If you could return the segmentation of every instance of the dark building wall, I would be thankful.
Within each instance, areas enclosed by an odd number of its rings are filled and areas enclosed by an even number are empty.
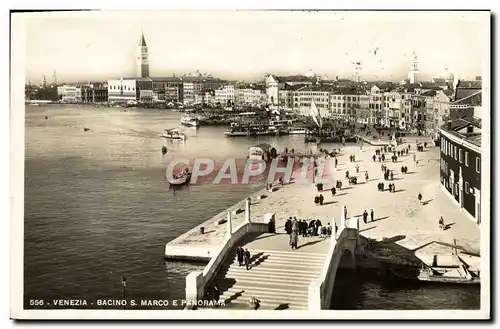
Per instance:
[[[476,172],[476,159],[479,159],[479,172],[481,165],[481,154],[470,148],[440,133],[440,137],[441,149],[440,154],[441,160],[440,169],[441,183],[458,203],[460,200],[459,193],[460,189],[459,185],[459,176],[460,168],[462,168],[463,186],[462,185],[463,192],[464,208],[475,218],[476,197],[474,193],[474,187],[481,191],[481,173]],[[455,191],[450,184],[450,170],[453,170],[453,179],[455,186]],[[462,154],[460,162],[460,153]],[[468,156],[468,163],[466,160]]]

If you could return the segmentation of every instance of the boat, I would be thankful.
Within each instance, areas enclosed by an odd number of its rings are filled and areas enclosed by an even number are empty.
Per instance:
[[[305,134],[309,131],[305,128],[297,127],[291,127],[288,129],[288,133],[293,135],[298,134]]]
[[[171,180],[169,180],[170,185],[178,186],[183,185],[184,185],[190,182],[191,176],[192,174],[189,172],[187,168],[182,173],[176,176]]]
[[[187,126],[194,127],[198,127],[199,125],[199,119],[190,115],[182,115],[181,118],[181,124]]]
[[[480,279],[477,275],[466,269],[460,267],[456,268],[431,267],[421,269],[418,276],[418,280],[427,282],[438,283],[466,284],[480,284]]]
[[[224,134],[228,137],[233,137],[252,136],[261,136],[270,135],[271,133],[268,128],[260,127],[232,127],[224,132]]]
[[[274,148],[270,145],[266,143],[263,143],[256,145],[249,148],[249,154],[248,159],[251,160],[260,160],[269,161],[271,158],[276,156],[276,149]]]
[[[172,129],[165,129],[162,135],[162,137],[169,139],[176,140],[185,140],[187,137],[178,129],[174,128]]]

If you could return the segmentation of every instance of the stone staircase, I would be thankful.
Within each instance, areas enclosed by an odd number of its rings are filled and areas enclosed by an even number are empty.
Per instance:
[[[300,249],[287,251],[257,250],[249,249],[251,256],[251,268],[247,271],[245,266],[239,266],[236,257],[236,251],[232,250],[226,262],[218,272],[214,282],[219,288],[221,293],[220,300],[225,302],[224,309],[250,309],[248,302],[253,296],[260,300],[260,309],[271,310],[289,309],[308,310],[308,287],[312,279],[319,277],[325,262],[326,254],[300,252]]]

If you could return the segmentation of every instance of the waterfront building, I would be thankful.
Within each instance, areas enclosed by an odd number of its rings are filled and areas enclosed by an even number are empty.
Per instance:
[[[108,80],[107,87],[108,85],[108,102],[115,102],[119,103],[131,101],[137,101],[137,92],[136,79],[123,78],[118,80]]]
[[[440,172],[441,186],[451,198],[479,224],[481,221],[481,120],[473,117],[465,117],[458,119],[449,121],[439,128],[440,148]]]
[[[215,91],[215,100],[217,104],[219,104],[224,107],[227,106],[231,106],[234,104],[235,96],[235,90],[234,85],[224,85],[224,86],[216,90]]]
[[[80,87],[75,86],[71,85],[64,85],[62,86],[58,86],[57,89],[58,96],[61,101],[67,103],[78,103],[82,101],[81,96],[81,91]]]
[[[294,96],[294,111],[300,115],[304,115],[306,116],[310,115],[310,111],[312,102],[314,102],[319,112],[322,117],[328,117],[332,115],[329,104],[330,102],[330,90],[326,88],[319,86],[305,86],[295,91]]]
[[[266,104],[266,98],[265,89],[258,87],[249,87],[247,88],[240,88],[234,89],[234,101],[236,105],[258,106]]]
[[[81,101],[84,103],[100,103],[108,101],[108,87],[107,83],[103,82],[97,82],[95,83],[90,83],[80,86],[81,90]]]
[[[373,85],[370,90],[369,97],[370,95],[369,104],[370,116],[375,124],[384,125],[388,125],[387,117],[385,116],[383,111],[384,93],[384,88],[377,85]]]
[[[374,118],[371,117],[370,108],[370,95],[365,94],[361,94],[360,96],[359,94],[359,122],[365,124],[374,124],[375,122]]]
[[[269,75],[265,78],[266,88],[267,104],[271,105],[276,105],[278,104],[279,96],[278,90],[279,90],[278,86],[279,82],[273,75]]]
[[[185,105],[189,105],[194,103],[195,101],[195,95],[198,94],[202,93],[203,87],[203,83],[201,82],[203,81],[190,79],[186,82],[184,78],[183,80],[182,86],[183,88],[183,102]]]
[[[203,103],[208,106],[212,106],[212,107],[216,105],[215,97],[215,93],[212,89],[211,91],[205,91],[203,95]]]
[[[145,38],[143,33],[142,32],[137,46],[136,57],[136,77],[139,78],[145,78],[149,77],[149,61],[148,48],[146,43]]]

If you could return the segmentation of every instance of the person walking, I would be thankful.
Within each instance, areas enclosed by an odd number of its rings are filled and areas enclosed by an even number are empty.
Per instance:
[[[244,257],[244,251],[242,247],[240,245],[237,249],[236,254],[237,252],[237,259],[239,266],[241,266],[243,265]]]
[[[298,223],[296,219],[294,219],[292,223],[292,232],[290,236],[290,245],[292,249],[297,249],[298,243]]]
[[[417,197],[418,197],[419,202],[422,204],[422,196],[420,192]]]
[[[371,220],[372,223],[374,220],[374,211],[372,207],[370,214]]]
[[[244,254],[244,261],[246,269],[247,270],[251,269],[250,268],[251,256],[249,251],[247,250],[249,249],[245,249]]]
[[[368,213],[366,210],[363,212],[363,220],[365,224],[367,223]]]

